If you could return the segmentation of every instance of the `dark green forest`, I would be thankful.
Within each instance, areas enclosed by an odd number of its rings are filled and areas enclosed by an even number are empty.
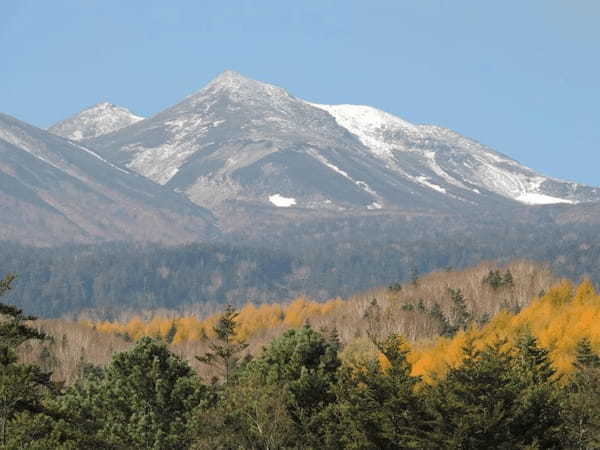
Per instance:
[[[210,313],[225,303],[241,305],[247,302],[285,301],[304,294],[318,300],[350,295],[377,286],[406,281],[417,275],[448,268],[461,269],[486,260],[495,260],[501,264],[521,257],[549,263],[556,274],[577,281],[585,275],[600,283],[600,238],[592,225],[533,227],[529,225],[488,226],[469,232],[452,229],[451,237],[441,231],[442,224],[430,227],[420,221],[397,224],[389,230],[384,222],[378,229],[364,228],[361,235],[356,228],[346,236],[342,222],[334,236],[321,224],[303,234],[292,228],[284,235],[274,236],[272,242],[236,240],[228,243],[192,244],[176,247],[128,243],[108,243],[93,245],[73,245],[51,248],[33,248],[14,243],[0,242],[0,273],[16,273],[14,303],[30,312],[45,317],[76,315],[87,310],[93,317],[114,318],[124,311],[140,311],[161,309],[182,310],[191,307]],[[319,229],[327,238],[317,239]]]

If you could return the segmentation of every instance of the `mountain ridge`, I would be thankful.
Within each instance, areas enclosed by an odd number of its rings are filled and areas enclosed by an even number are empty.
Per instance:
[[[216,231],[212,214],[190,202],[179,194],[163,189],[140,175],[109,162],[87,147],[52,134],[4,114],[0,114],[0,206],[8,212],[0,216],[3,231],[0,239],[11,239],[43,245],[74,241],[83,242],[130,239],[180,243],[204,239]]]
[[[211,208],[230,202],[241,201],[283,208],[335,209],[341,211],[360,209],[444,210],[481,205],[494,208],[498,205],[576,203],[600,200],[600,189],[543,176],[507,156],[451,130],[433,125],[416,125],[373,107],[358,105],[322,105],[298,99],[283,88],[247,78],[237,72],[225,71],[201,89],[172,106],[145,120],[108,134],[84,141],[108,159],[131,169],[159,183],[185,194],[197,204]]]
[[[53,134],[75,141],[79,141],[96,137],[121,129],[144,119],[144,118],[133,113],[125,107],[118,106],[107,102],[100,102],[73,115],[49,127],[48,131]]]

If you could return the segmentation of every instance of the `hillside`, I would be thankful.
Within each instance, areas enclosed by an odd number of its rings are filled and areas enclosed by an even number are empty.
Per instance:
[[[69,242],[128,241],[147,241],[169,243],[179,243],[208,239],[217,233],[215,219],[208,211],[195,205],[179,194],[167,190],[132,172],[110,163],[88,148],[57,136],[0,113],[0,210],[0,239],[26,243],[31,245],[50,246]]]
[[[279,235],[275,234],[270,242],[255,243],[241,238],[232,243],[196,244],[174,247],[130,244],[72,245],[43,249],[0,241],[0,273],[13,273],[18,275],[12,301],[31,312],[44,317],[75,316],[86,310],[92,317],[115,318],[134,312],[159,309],[213,311],[226,302],[242,307],[246,302],[260,303],[289,300],[302,295],[320,301],[338,297],[349,297],[356,293],[377,286],[409,281],[413,276],[447,268],[462,269],[484,261],[508,262],[515,258],[525,258],[548,264],[557,275],[577,282],[585,276],[600,284],[600,246],[596,226],[578,223],[537,226],[526,222],[465,228],[451,220],[435,220],[430,217],[414,217],[409,220],[393,222],[381,220],[373,223],[377,233],[359,233],[351,220],[325,224],[325,230],[336,235],[336,240],[323,237],[323,223],[314,228],[302,228],[300,224]]]

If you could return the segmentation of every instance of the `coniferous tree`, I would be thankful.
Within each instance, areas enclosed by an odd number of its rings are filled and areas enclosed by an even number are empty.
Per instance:
[[[104,370],[91,372],[88,377],[69,390],[61,400],[61,410],[90,435],[116,448],[149,449],[177,449],[186,448],[192,440],[190,433],[190,424],[193,420],[195,410],[205,398],[206,389],[186,362],[169,352],[164,343],[148,338],[143,338],[129,351],[117,354]]]
[[[264,449],[292,448],[303,439],[289,412],[290,395],[285,386],[265,383],[261,376],[247,371],[234,381],[226,385],[220,386],[207,408],[201,409],[192,427],[195,437],[192,449],[235,448]]]
[[[246,367],[245,372],[261,380],[266,385],[283,387],[287,410],[295,426],[297,433],[315,445],[321,442],[322,418],[321,414],[327,406],[335,401],[335,396],[331,389],[337,379],[337,373],[341,363],[339,356],[339,343],[329,341],[306,324],[301,330],[289,330],[268,345],[261,354]]]
[[[338,382],[335,387],[336,402],[328,409],[325,422],[324,445],[329,448],[367,448],[390,449],[427,448],[427,443],[424,432],[428,425],[428,419],[421,400],[415,391],[415,386],[420,379],[410,376],[411,367],[406,358],[407,352],[404,348],[404,341],[397,335],[390,335],[386,340],[380,343],[379,348],[389,365],[386,369],[379,360],[369,361],[366,366],[353,369],[347,368],[341,371]]]
[[[576,355],[574,365],[576,369],[580,370],[600,368],[600,356],[593,350],[590,339],[588,337],[584,337],[577,342],[576,350]]]
[[[552,373],[542,351],[529,339],[516,356],[506,349],[506,341],[498,341],[479,351],[471,341],[463,348],[464,356],[461,365],[449,369],[447,376],[427,391],[429,410],[433,417],[432,428],[428,435],[431,441],[441,448],[479,449],[484,448],[504,449],[527,448],[558,448],[561,422],[556,397],[547,378]]]
[[[6,446],[8,442],[13,442],[11,422],[20,415],[40,414],[44,412],[43,401],[44,394],[53,387],[50,378],[50,374],[42,371],[39,367],[18,363],[16,352],[17,347],[27,341],[33,339],[41,340],[46,338],[44,334],[29,326],[26,322],[35,320],[35,317],[25,315],[22,310],[10,305],[0,302],[0,446]],[[5,295],[10,289],[15,276],[9,275],[0,280],[0,296]]]
[[[518,388],[518,400],[513,414],[514,420],[511,429],[512,434],[519,437],[523,443],[535,443],[542,448],[558,448],[563,430],[563,424],[560,413],[560,389],[554,376],[555,372],[550,359],[548,350],[539,347],[537,340],[531,333],[525,333],[517,342],[516,354],[513,362],[514,378]]]
[[[566,425],[564,447],[583,449],[600,448],[600,408],[598,404],[600,397],[600,356],[592,349],[590,338],[584,337],[576,345],[576,356],[573,364],[575,371],[566,385],[566,394],[563,400],[562,411],[562,417]]]
[[[465,331],[472,320],[472,316],[468,309],[463,295],[460,289],[455,289],[449,288],[448,292],[449,292],[451,298],[452,304],[451,312],[452,316],[452,335],[461,330]]]
[[[247,348],[248,344],[244,342],[236,341],[236,332],[237,324],[236,319],[239,314],[232,305],[227,305],[226,309],[220,317],[217,323],[213,328],[216,336],[215,340],[208,345],[211,351],[206,353],[202,356],[196,356],[196,359],[201,362],[218,368],[222,370],[225,383],[229,383],[231,376],[238,367],[240,359],[240,353]]]

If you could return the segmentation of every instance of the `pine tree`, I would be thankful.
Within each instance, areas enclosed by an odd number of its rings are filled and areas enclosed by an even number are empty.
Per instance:
[[[542,448],[555,448],[559,445],[563,424],[560,414],[560,392],[550,358],[548,350],[539,347],[537,340],[532,334],[527,333],[518,340],[515,358],[513,362],[514,380],[517,384],[518,390],[518,398],[514,412],[513,410],[514,421],[511,427],[512,434],[518,436],[525,443],[536,443]]]
[[[171,353],[163,342],[144,337],[138,341],[132,350],[114,355],[112,362],[103,370],[90,372],[87,378],[68,390],[60,401],[62,410],[68,417],[89,435],[107,443],[111,448],[152,449],[186,449],[193,438],[190,434],[190,425],[194,420],[194,410],[205,399],[206,389],[186,362]]]
[[[287,411],[293,422],[297,431],[305,440],[318,448],[324,423],[322,413],[336,399],[331,390],[337,379],[338,368],[342,365],[338,355],[339,343],[330,341],[309,326],[305,326],[299,330],[290,330],[270,343],[258,357],[248,364],[244,371],[244,377],[253,376],[267,386],[280,386],[285,394]]]
[[[600,397],[600,357],[593,349],[589,338],[585,337],[577,342],[575,360],[573,364],[576,370],[566,385],[566,394],[563,400],[562,409],[562,416],[566,426],[564,447],[585,449],[592,448],[600,448],[600,409],[597,402]]]
[[[43,412],[42,398],[45,391],[52,388],[49,373],[45,373],[37,366],[19,364],[17,359],[16,352],[17,347],[27,341],[33,339],[41,340],[47,338],[44,334],[29,326],[26,322],[35,320],[35,317],[25,315],[23,311],[13,306],[0,302],[0,446],[5,446],[10,438],[9,433],[10,422],[21,413],[37,414]],[[15,276],[9,275],[0,280],[0,296],[5,295],[10,289]]]
[[[535,444],[542,448],[557,448],[559,443],[561,421],[558,406],[558,398],[552,382],[548,379],[553,372],[548,364],[545,351],[539,349],[534,340],[525,339],[516,355],[505,349],[507,342],[500,340],[478,351],[471,340],[463,349],[464,356],[461,366],[450,368],[446,378],[427,391],[429,409],[433,417],[433,428],[429,435],[431,441],[437,443],[431,447],[472,449],[493,448],[511,449],[516,448],[534,448]]]
[[[327,448],[371,448],[386,449],[427,448],[428,444],[423,432],[426,428],[428,420],[421,401],[415,391],[415,386],[420,379],[410,376],[411,367],[407,360],[404,341],[397,335],[390,335],[386,340],[380,343],[379,349],[389,363],[389,367],[384,368],[379,360],[371,360],[363,367],[342,370],[334,390],[336,394],[336,401],[327,412],[326,417],[324,439]]]
[[[220,317],[217,323],[213,328],[216,335],[216,339],[208,345],[211,351],[206,353],[202,356],[196,356],[196,359],[201,362],[221,369],[223,373],[225,384],[229,383],[232,375],[238,367],[238,363],[240,359],[240,353],[247,348],[248,344],[244,342],[236,341],[236,332],[237,324],[236,319],[239,314],[231,305],[227,305],[226,309]]]
[[[600,368],[600,356],[593,350],[590,339],[588,337],[584,337],[577,342],[576,351],[576,356],[574,366],[579,370],[598,368]]]

